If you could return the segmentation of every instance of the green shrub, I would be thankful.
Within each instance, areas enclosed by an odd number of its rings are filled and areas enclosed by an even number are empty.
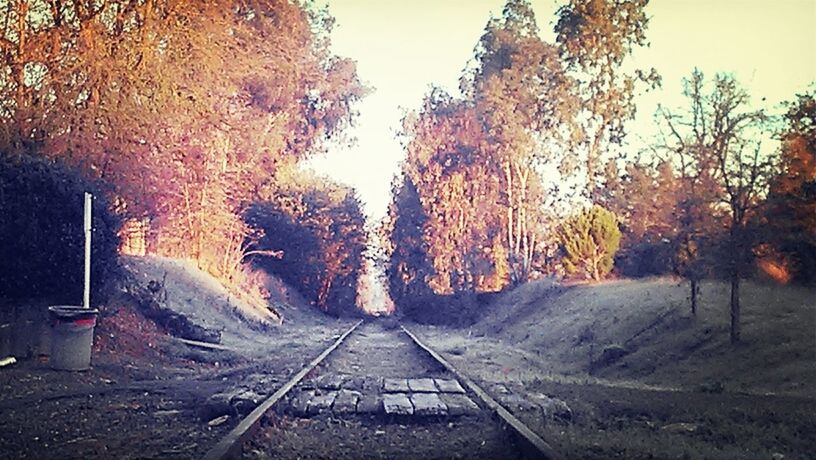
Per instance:
[[[561,261],[567,274],[580,276],[586,279],[600,280],[612,270],[614,262],[614,257],[620,245],[621,235],[615,214],[599,206],[595,205],[567,219],[559,228],[557,236],[562,253]]]
[[[99,295],[109,280],[118,273],[117,253],[119,242],[120,219],[112,212],[99,184],[84,178],[78,171],[58,162],[27,156],[12,156],[0,152],[0,269],[0,300],[27,298],[46,299],[55,303],[81,304],[83,291],[84,255],[83,206],[85,190],[94,194],[91,282],[92,286],[92,303],[96,304],[102,299]]]

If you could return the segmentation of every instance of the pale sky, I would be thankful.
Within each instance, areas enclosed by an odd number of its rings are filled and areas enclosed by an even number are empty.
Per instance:
[[[405,154],[395,136],[405,109],[416,110],[431,84],[436,84],[454,93],[458,91],[458,80],[491,14],[499,16],[505,0],[329,0],[329,10],[338,22],[332,36],[334,53],[358,61],[358,75],[375,89],[358,107],[360,115],[350,134],[358,139],[354,146],[333,148],[329,153],[309,162],[313,168],[357,189],[369,217],[376,219],[384,217],[390,197],[390,184]],[[649,140],[654,132],[653,115],[658,102],[672,107],[681,104],[681,81],[696,65],[709,77],[718,72],[732,72],[748,90],[754,102],[772,108],[806,90],[816,79],[816,0],[652,0],[646,10],[651,18],[647,35],[651,47],[636,51],[632,63],[641,68],[655,67],[663,78],[663,88],[639,99],[637,121],[630,126],[630,143],[637,144]],[[562,1],[539,0],[532,3],[543,38],[552,42],[555,11]]]

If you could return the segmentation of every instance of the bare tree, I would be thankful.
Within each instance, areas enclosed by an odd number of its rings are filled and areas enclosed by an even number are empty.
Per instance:
[[[715,75],[710,91],[706,91],[704,75],[696,69],[685,83],[684,93],[689,103],[689,109],[674,113],[662,107],[659,112],[668,131],[663,149],[675,163],[682,178],[688,183],[689,198],[678,204],[684,252],[698,264],[701,237],[712,230],[705,219],[718,218],[726,230],[725,243],[722,247],[722,261],[731,285],[730,315],[731,319],[731,342],[740,340],[740,311],[739,286],[751,254],[753,236],[748,227],[750,217],[765,194],[774,170],[775,157],[762,151],[760,137],[768,118],[762,110],[748,110],[749,96],[731,75]],[[696,310],[696,284],[699,280],[699,269],[692,269],[689,275],[692,286],[692,309]]]

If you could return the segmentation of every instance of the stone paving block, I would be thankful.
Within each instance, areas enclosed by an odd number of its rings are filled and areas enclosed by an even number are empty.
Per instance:
[[[361,389],[362,392],[367,393],[376,393],[380,391],[383,387],[384,383],[382,377],[370,376],[365,376]]]
[[[315,390],[306,390],[300,392],[291,399],[289,406],[290,410],[292,414],[296,416],[301,417],[308,415],[308,404],[311,399],[315,396]]]
[[[262,402],[264,397],[250,390],[245,390],[236,394],[231,398],[230,402],[232,405],[240,415],[247,415],[253,410]]]
[[[355,391],[362,391],[366,381],[366,377],[360,376],[353,376],[346,381],[343,385],[343,388]]]
[[[501,405],[511,411],[517,410],[528,411],[537,410],[539,406],[515,394],[502,394],[497,398]]]
[[[342,389],[338,393],[333,403],[332,410],[335,414],[347,414],[356,412],[356,408],[361,394],[358,392],[346,389]]]
[[[413,406],[407,394],[405,393],[388,393],[383,395],[383,405],[385,413],[391,415],[411,415],[415,412]]]
[[[407,379],[401,379],[385,378],[383,385],[383,391],[386,393],[406,393],[410,391],[408,385]]]
[[[433,393],[439,392],[435,384],[433,379],[429,378],[422,378],[420,379],[408,379],[408,386],[412,392]]]
[[[508,394],[512,393],[510,391],[505,385],[501,384],[495,384],[490,387],[490,392],[496,394]]]
[[[314,383],[315,387],[321,389],[334,390],[338,390],[343,387],[343,384],[350,378],[346,375],[340,374],[324,374],[314,379]]]
[[[307,404],[307,415],[314,415],[330,411],[333,403],[337,395],[337,392],[331,392],[321,395],[315,395]]]
[[[446,405],[448,409],[448,414],[452,416],[468,415],[477,414],[480,410],[479,406],[467,396],[463,394],[448,393],[440,394],[440,398]]]
[[[360,414],[378,414],[383,412],[383,397],[378,394],[363,394],[358,401],[356,411]]]
[[[435,384],[441,393],[451,393],[466,394],[464,389],[457,380],[439,379],[434,379]]]
[[[410,397],[414,407],[414,414],[422,416],[438,416],[447,414],[447,407],[436,393],[415,393]]]

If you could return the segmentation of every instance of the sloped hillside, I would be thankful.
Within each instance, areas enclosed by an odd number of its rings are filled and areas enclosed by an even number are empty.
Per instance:
[[[702,285],[701,306],[696,318],[692,317],[688,304],[686,284],[674,279],[660,278],[645,280],[622,280],[590,285],[561,285],[548,281],[527,284],[501,296],[493,303],[485,317],[468,331],[469,336],[486,340],[499,340],[529,353],[524,359],[534,360],[541,369],[556,375],[589,376],[612,380],[628,380],[654,385],[684,388],[816,395],[816,289],[800,287],[745,283],[742,292],[743,318],[743,342],[735,346],[729,343],[728,285],[718,282],[707,282]]]
[[[293,339],[307,330],[317,338],[329,334],[337,327],[337,320],[328,317],[307,304],[295,291],[273,277],[266,277],[265,284],[271,295],[269,302],[270,310],[264,311],[263,305],[253,304],[229,292],[214,278],[198,269],[192,261],[153,256],[137,257],[127,256],[122,259],[123,265],[132,278],[130,282],[145,286],[154,281],[161,284],[162,305],[185,316],[194,323],[205,328],[221,332],[221,344],[248,353],[266,353],[273,342],[279,344],[281,339],[291,335]]]

